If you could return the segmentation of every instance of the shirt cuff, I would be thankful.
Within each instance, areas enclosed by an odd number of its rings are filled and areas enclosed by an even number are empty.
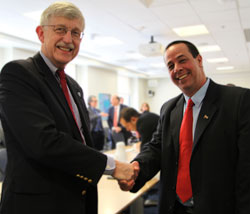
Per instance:
[[[115,161],[115,159],[111,156],[107,155],[107,162],[106,167],[104,173],[106,175],[112,175],[114,171],[116,166]]]

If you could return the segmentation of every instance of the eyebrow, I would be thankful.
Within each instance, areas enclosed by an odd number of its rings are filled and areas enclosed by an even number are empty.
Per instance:
[[[185,57],[185,55],[181,54],[183,55],[178,56],[177,59],[179,59],[183,57]],[[173,62],[171,61],[166,64],[168,65],[172,63]]]

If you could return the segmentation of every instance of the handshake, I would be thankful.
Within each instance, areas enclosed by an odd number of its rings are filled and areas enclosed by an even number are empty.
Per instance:
[[[133,187],[135,183],[135,181],[138,175],[140,170],[139,163],[136,161],[135,161],[131,163],[126,163],[118,161],[116,161],[116,167],[114,171],[112,176],[117,179],[121,190],[126,191],[130,191]]]

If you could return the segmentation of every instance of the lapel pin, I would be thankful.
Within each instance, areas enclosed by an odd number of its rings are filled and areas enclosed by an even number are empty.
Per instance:
[[[81,97],[81,93],[79,92],[77,92],[78,96]]]
[[[206,115],[205,114],[203,118],[205,119],[208,119],[208,116]]]

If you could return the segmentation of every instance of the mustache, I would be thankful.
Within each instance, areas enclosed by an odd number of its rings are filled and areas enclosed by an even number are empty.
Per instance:
[[[65,44],[65,43],[61,41],[59,42],[58,42],[56,46],[64,47],[65,48],[74,49],[75,48],[74,44],[70,43],[72,44]]]

